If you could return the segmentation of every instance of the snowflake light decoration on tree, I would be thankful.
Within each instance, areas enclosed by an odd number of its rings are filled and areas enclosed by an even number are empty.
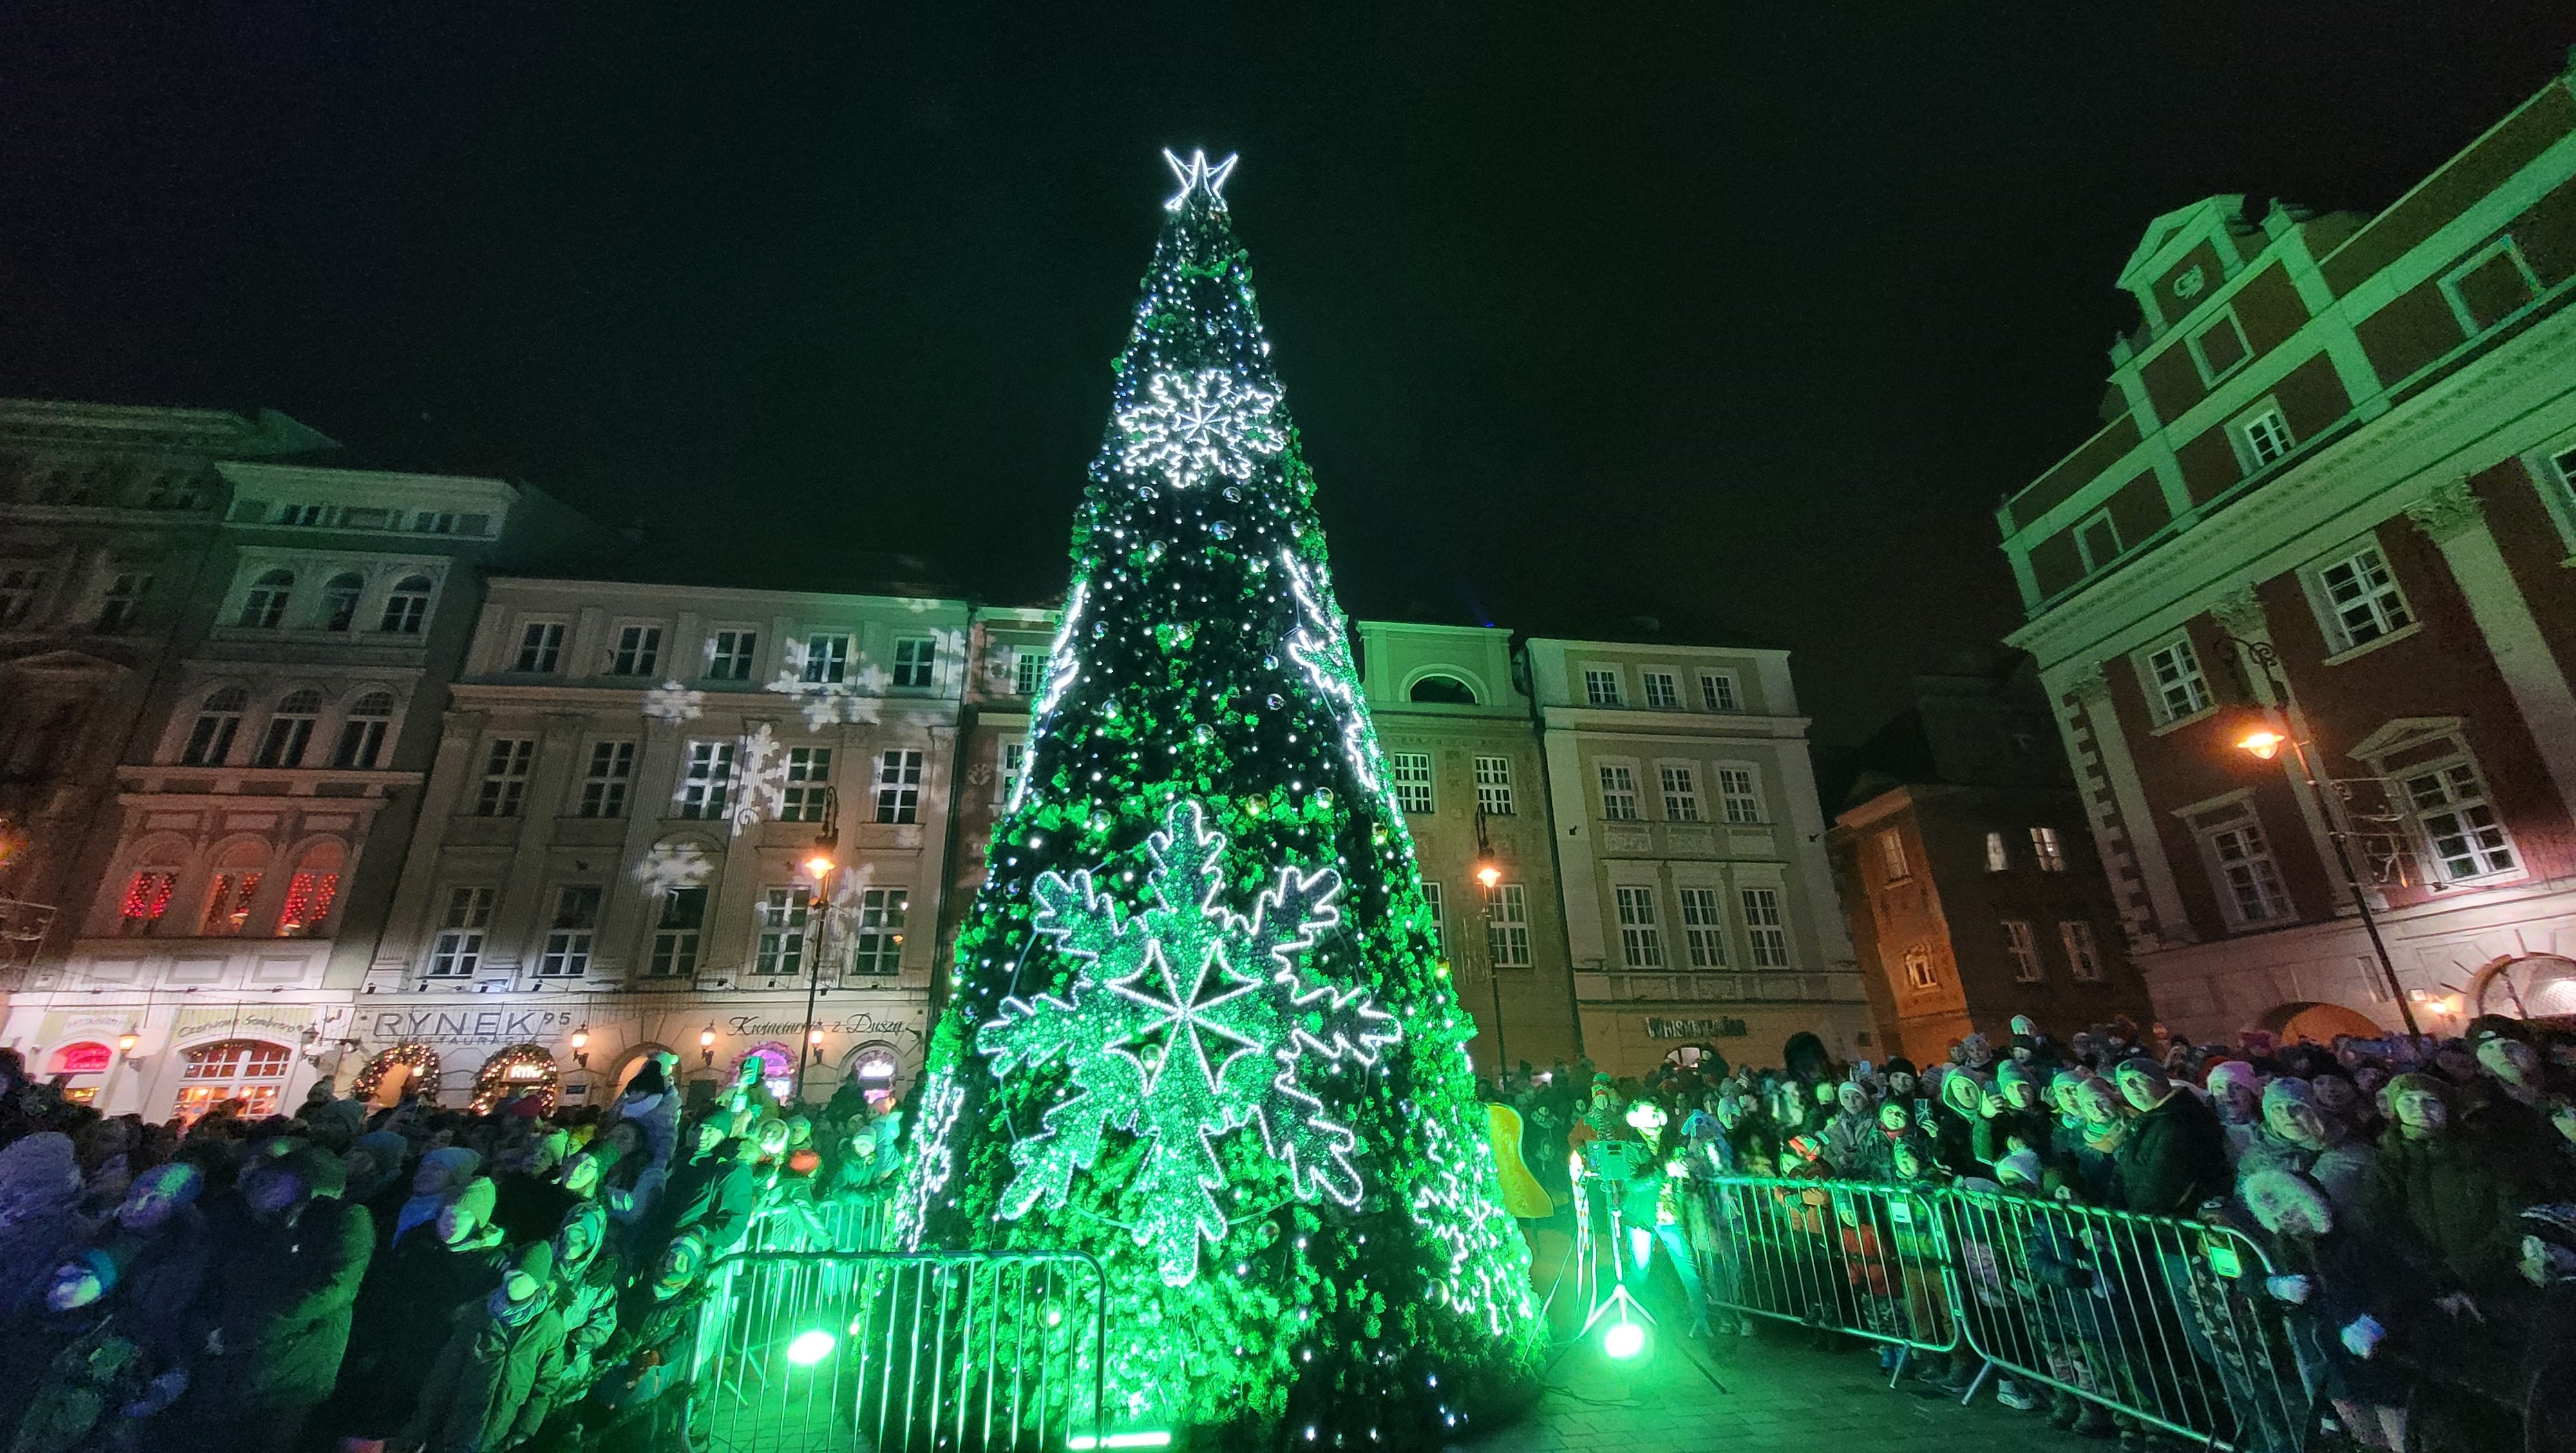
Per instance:
[[[697,719],[703,715],[705,696],[703,691],[686,688],[682,682],[672,679],[645,693],[641,711],[647,718],[676,724]]]
[[[1301,1200],[1357,1204],[1363,1187],[1349,1156],[1357,1142],[1299,1079],[1317,1061],[1337,1065],[1346,1055],[1366,1066],[1401,1035],[1397,1022],[1361,990],[1341,991],[1301,975],[1295,961],[1340,921],[1337,872],[1284,866],[1246,917],[1223,904],[1225,838],[1206,826],[1200,803],[1176,802],[1145,846],[1155,865],[1146,877],[1147,906],[1127,916],[1087,871],[1040,876],[1035,931],[1055,939],[1078,966],[1067,997],[1009,998],[976,1041],[997,1076],[1066,1061],[1075,1091],[1044,1111],[1044,1131],[1012,1145],[1017,1174],[1001,1196],[1000,1213],[1014,1220],[1040,1201],[1060,1209],[1074,1177],[1096,1161],[1105,1129],[1125,1131],[1151,1142],[1136,1179],[1150,1208],[1131,1233],[1137,1245],[1154,1249],[1164,1283],[1185,1286],[1196,1276],[1200,1241],[1220,1242],[1228,1225],[1215,1194],[1227,1182],[1211,1141],[1251,1124]]]
[[[1175,487],[1187,488],[1214,473],[1240,481],[1251,477],[1261,459],[1279,454],[1286,443],[1282,431],[1270,421],[1278,396],[1221,368],[1206,368],[1192,374],[1158,373],[1145,385],[1144,396],[1118,413],[1115,420],[1124,438],[1122,462],[1129,471],[1161,471]]]

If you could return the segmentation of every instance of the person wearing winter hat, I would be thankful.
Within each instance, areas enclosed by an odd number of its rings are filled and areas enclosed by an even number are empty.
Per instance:
[[[582,1201],[570,1210],[554,1239],[555,1309],[566,1339],[565,1357],[547,1394],[554,1407],[569,1409],[593,1379],[595,1355],[614,1333],[623,1266],[615,1249],[608,1244],[609,1223],[605,1208],[595,1201]]]
[[[391,1239],[398,1241],[414,1228],[431,1220],[453,1196],[474,1178],[481,1161],[479,1153],[470,1148],[451,1146],[425,1151],[412,1180],[412,1196],[402,1205]]]
[[[1864,1177],[1877,1158],[1879,1141],[1874,1099],[1868,1087],[1855,1081],[1846,1081],[1835,1087],[1838,1109],[1826,1123],[1823,1136],[1824,1159],[1837,1175],[1851,1178]]]
[[[2345,1430],[2367,1447],[2392,1450],[2404,1447],[2404,1410],[2426,1337],[2440,1337],[2439,1317],[2428,1317],[2431,1292],[2405,1265],[2389,1266],[2374,1244],[2346,1228],[2326,1194],[2303,1176],[2267,1167],[2247,1177],[2240,1190],[2275,1270],[2263,1282],[2264,1291],[2281,1305],[2299,1361],[2332,1403]]]
[[[2237,1163],[2240,1198],[2247,1178],[2269,1169],[2307,1176],[2323,1189],[2339,1212],[2350,1215],[2358,1211],[2375,1151],[2370,1145],[2352,1139],[2339,1124],[2318,1110],[2308,1081],[2285,1075],[2268,1082],[2262,1094],[2262,1120]]]
[[[81,1241],[87,1228],[79,1210],[83,1189],[74,1142],[67,1136],[50,1131],[25,1136],[0,1148],[0,1322],[25,1310],[36,1301],[65,1252]]]
[[[1903,1056],[1890,1057],[1882,1068],[1887,1099],[1903,1101],[1911,1100],[1920,1090],[1921,1078],[1915,1063]]]
[[[1933,1126],[1929,1127],[1941,1165],[1952,1175],[1960,1177],[1983,1174],[1983,1166],[1976,1156],[1977,1127],[1981,1119],[1986,1090],[1985,1078],[1979,1072],[1955,1066],[1942,1075]]]
[[[458,1310],[446,1342],[424,1384],[417,1407],[399,1437],[426,1453],[488,1453],[525,1443],[535,1435],[549,1411],[547,1392],[558,1380],[564,1353],[563,1329],[551,1294],[554,1258],[551,1246],[542,1241],[528,1245],[486,1298]]]
[[[2521,1275],[2531,1288],[2522,1341],[2526,1350],[2520,1381],[2523,1392],[2525,1449],[2576,1449],[2576,1203],[2560,1201],[2527,1207],[2521,1214]]]
[[[2511,1277],[2519,1241],[2518,1210],[2534,1198],[2525,1194],[2522,1173],[2484,1144],[2458,1133],[2451,1120],[2451,1087],[2434,1075],[2412,1072],[2395,1076],[2382,1091],[2395,1126],[2383,1136],[2363,1195],[2364,1221],[2416,1262],[2434,1270],[2443,1284],[2445,1306],[2466,1315],[2478,1293],[2491,1291]]]
[[[308,1144],[249,1164],[241,1174],[237,1195],[223,1199],[207,1212],[209,1245],[221,1250],[210,1259],[206,1290],[211,1330],[180,1409],[208,1447],[282,1453],[299,1446],[305,1422],[331,1392],[345,1353],[356,1297],[377,1242],[366,1208],[339,1200],[347,1178],[340,1159]]]
[[[2119,1064],[2114,1077],[2122,1096],[2136,1112],[2125,1131],[2117,1157],[2120,1208],[2143,1214],[2183,1216],[2193,1215],[2204,1202],[2231,1194],[2234,1182],[2225,1133],[2212,1109],[2196,1095],[2176,1089],[2161,1063],[2139,1055]]]
[[[423,1387],[450,1334],[455,1313],[481,1303],[498,1284],[509,1261],[500,1229],[488,1223],[494,1200],[493,1182],[478,1176],[443,1205],[425,1232],[403,1239],[364,1282],[335,1396],[335,1423],[345,1432],[371,1440],[398,1432],[418,1404]]]
[[[2014,1149],[1995,1161],[1996,1179],[2006,1190],[2034,1194],[2040,1190],[2043,1172],[2040,1158],[2032,1149]]]
[[[2207,1068],[2203,1082],[2227,1138],[2231,1157],[2240,1156],[2262,1122],[2260,1097],[2265,1078],[2247,1061],[2230,1059],[2215,1062]]]

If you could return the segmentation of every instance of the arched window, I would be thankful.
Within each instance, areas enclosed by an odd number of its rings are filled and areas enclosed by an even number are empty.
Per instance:
[[[303,688],[291,692],[281,700],[271,717],[254,757],[254,765],[264,767],[299,767],[308,748],[321,706],[321,694],[317,689]]]
[[[131,936],[148,933],[166,912],[181,868],[188,858],[188,849],[182,843],[166,842],[147,851],[124,887],[118,906],[118,932]]]
[[[238,623],[242,627],[269,629],[278,627],[286,611],[295,581],[294,573],[284,569],[273,569],[259,576],[245,601]]]
[[[203,703],[182,754],[182,764],[194,766],[221,765],[227,760],[247,702],[248,690],[239,686],[225,686],[211,692]]]
[[[182,1118],[191,1121],[225,1100],[244,1101],[243,1118],[254,1120],[276,1113],[280,1091],[294,1059],[289,1046],[263,1040],[231,1039],[192,1048],[184,1053],[183,1084],[174,1110]]]
[[[384,633],[418,634],[422,628],[434,586],[427,576],[413,575],[400,581],[387,601],[379,629]]]
[[[364,587],[363,577],[353,572],[344,572],[331,578],[324,587],[326,606],[326,628],[333,631],[346,631],[353,624]]]
[[[1473,705],[1478,703],[1473,688],[1457,677],[1441,674],[1432,674],[1420,678],[1410,688],[1409,697],[1412,702],[1423,703]]]
[[[277,931],[279,936],[321,936],[339,886],[345,852],[337,842],[325,842],[310,849],[290,880]]]
[[[365,770],[377,767],[395,707],[395,698],[391,693],[378,691],[365,695],[351,706],[334,752],[332,763],[334,767]]]
[[[250,918],[270,853],[262,843],[245,841],[224,849],[208,881],[206,900],[199,931],[204,936],[231,936],[241,933]]]

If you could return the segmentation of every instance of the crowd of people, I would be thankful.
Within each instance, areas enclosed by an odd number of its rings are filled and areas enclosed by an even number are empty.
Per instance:
[[[1778,1069],[1733,1067],[1710,1045],[1642,1080],[1616,1080],[1582,1064],[1514,1068],[1488,1095],[1520,1111],[1526,1162],[1562,1205],[1593,1141],[1651,1146],[1654,1175],[1629,1179],[1624,1221],[1643,1246],[1651,1227],[1696,1307],[1713,1242],[1745,1229],[1712,1223],[1690,1180],[1763,1175],[1961,1191],[2227,1225],[2247,1236],[2271,1271],[2257,1284],[2326,1417],[2364,1448],[2479,1447],[2526,1409],[2534,1448],[2576,1444],[2576,1034],[2483,1017],[2454,1039],[2277,1044],[2257,1034],[2232,1047],[2193,1044],[2122,1020],[2057,1040],[2021,1018],[2003,1045],[1969,1034],[1939,1064],[1834,1062],[1814,1035],[1791,1039]],[[2060,1387],[2004,1376],[1998,1398],[2083,1433],[2148,1446],[2155,1433],[2073,1392],[2089,1374],[2061,1367]],[[2047,1246],[1995,1247],[2003,1286],[2094,1275],[2079,1245],[2052,1271]],[[1915,1290],[1873,1268],[1868,1277],[1888,1315],[1921,1325],[1940,1311],[1902,1305]],[[1967,1351],[1917,1363],[1924,1375],[1963,1390],[1981,1361]],[[1843,1247],[1907,1239],[1920,1228],[1885,1224],[1844,1229]],[[2176,1282],[2144,1289],[2192,1315],[2198,1290]],[[2218,1363],[2210,1331],[2176,1338]],[[2241,1413],[2245,1446],[2273,1437]],[[1719,1327],[1749,1332],[1751,1324],[1721,1309]]]
[[[645,1062],[609,1107],[561,1108],[547,1090],[515,1092],[478,1111],[439,1108],[412,1089],[390,1106],[336,1096],[326,1081],[292,1115],[251,1118],[232,1102],[187,1122],[102,1115],[29,1078],[15,1053],[0,1050],[0,1368],[0,1448],[10,1453],[150,1453],[163,1448],[289,1453],[328,1449],[432,1453],[684,1447],[691,1349],[708,1266],[778,1216],[813,1223],[819,1207],[881,1199],[899,1167],[900,1111],[852,1081],[821,1105],[783,1103],[752,1058],[737,1081],[691,1106],[667,1058]]]

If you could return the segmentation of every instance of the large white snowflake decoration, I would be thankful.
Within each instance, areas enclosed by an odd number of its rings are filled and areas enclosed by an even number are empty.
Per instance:
[[[635,881],[648,891],[658,894],[701,886],[712,876],[715,864],[698,844],[691,842],[654,844],[631,870]]]
[[[1244,917],[1222,902],[1224,837],[1206,826],[1200,804],[1182,800],[1148,842],[1147,905],[1129,916],[1088,872],[1042,875],[1034,885],[1037,933],[1053,938],[1077,968],[1066,998],[1007,999],[975,1041],[997,1077],[1061,1061],[1070,1065],[1073,1091],[1043,1113],[1044,1131],[1012,1145],[1017,1174],[1002,1193],[1000,1214],[1014,1220],[1040,1201],[1061,1208],[1074,1176],[1096,1162],[1105,1130],[1116,1129],[1151,1142],[1134,1184],[1144,1192],[1144,1213],[1131,1229],[1136,1245],[1154,1248],[1163,1282],[1180,1287],[1196,1275],[1201,1240],[1220,1241],[1228,1223],[1215,1193],[1226,1184],[1212,1141],[1245,1125],[1257,1125],[1265,1151],[1285,1169],[1295,1196],[1356,1205],[1363,1185],[1350,1157],[1357,1140],[1299,1080],[1305,1070],[1349,1058],[1367,1066],[1401,1033],[1364,990],[1344,990],[1300,976],[1295,961],[1340,921],[1338,873],[1285,866]]]
[[[729,814],[733,832],[738,835],[742,829],[776,817],[782,810],[788,769],[785,750],[765,723],[743,738],[738,746],[734,790]]]
[[[1261,459],[1281,452],[1285,436],[1271,418],[1279,397],[1222,369],[1209,367],[1192,374],[1159,373],[1148,381],[1141,397],[1117,414],[1117,424],[1124,438],[1121,462],[1131,471],[1160,470],[1174,487],[1186,488],[1215,473],[1239,480],[1249,478]]]
[[[816,733],[836,723],[865,724],[880,721],[886,678],[882,670],[861,658],[841,681],[812,681],[805,679],[805,644],[791,641],[787,647],[788,663],[763,690],[796,699],[808,730]]]
[[[676,724],[696,719],[703,715],[705,692],[686,688],[682,682],[672,679],[644,693],[642,712],[647,718]]]

